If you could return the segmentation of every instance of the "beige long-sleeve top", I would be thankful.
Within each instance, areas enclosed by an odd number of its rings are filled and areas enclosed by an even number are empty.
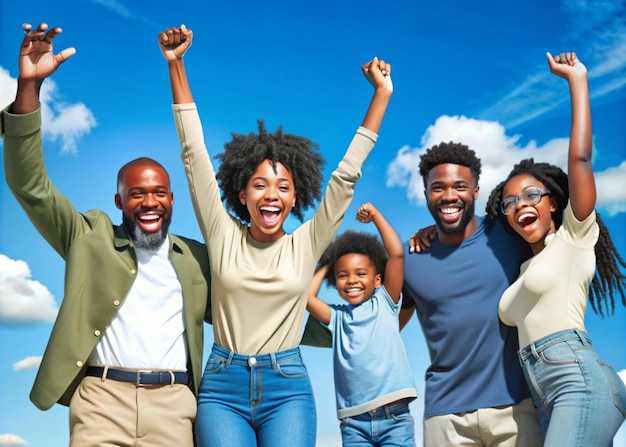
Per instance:
[[[313,218],[307,221],[290,234],[286,234],[275,242],[263,243],[255,240],[249,235],[248,226],[229,214],[223,206],[213,167],[205,146],[201,124],[195,104],[180,104],[172,106],[193,205],[208,249],[212,281],[212,309],[215,344],[237,353],[249,355],[283,351],[297,346],[300,341],[309,286],[317,262],[337,231],[354,194],[354,187],[361,174],[362,165],[375,144],[378,135],[360,126],[343,158],[331,176],[322,200]]]
[[[589,286],[595,273],[596,261],[594,248],[599,236],[599,228],[596,221],[596,215],[594,211],[583,221],[577,221],[569,204],[565,210],[563,224],[552,237],[546,240],[547,245],[541,252],[522,264],[520,276],[504,293],[499,303],[499,314],[501,321],[510,326],[518,326],[519,348],[524,348],[532,342],[559,331],[573,329],[585,330],[584,324]]]

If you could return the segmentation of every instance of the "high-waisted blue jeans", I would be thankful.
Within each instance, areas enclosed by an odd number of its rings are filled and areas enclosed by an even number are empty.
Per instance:
[[[199,388],[196,430],[198,447],[274,447],[278,446],[299,447],[315,447],[316,429],[316,412],[311,383],[298,348],[274,353],[248,356],[234,353],[214,344]]]
[[[591,340],[585,332],[577,330],[568,330],[555,333],[532,343],[518,352],[522,367],[540,417],[545,447],[585,447],[592,446],[596,447],[611,446],[614,435],[619,429],[626,416],[626,387],[614,368],[602,361],[591,345]]]

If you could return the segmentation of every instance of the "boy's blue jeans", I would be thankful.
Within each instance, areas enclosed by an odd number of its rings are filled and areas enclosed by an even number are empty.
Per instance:
[[[414,426],[414,420],[410,413],[408,401],[395,404],[382,406],[372,411],[355,416],[341,419],[341,428],[343,447],[369,446],[410,447],[415,447]]]

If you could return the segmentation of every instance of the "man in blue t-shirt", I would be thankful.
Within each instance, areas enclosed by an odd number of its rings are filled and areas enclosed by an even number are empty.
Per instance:
[[[517,332],[499,321],[497,307],[501,294],[518,275],[520,263],[530,255],[526,245],[517,236],[508,233],[498,221],[476,216],[474,208],[479,191],[480,161],[466,145],[450,142],[431,147],[420,159],[419,171],[423,178],[428,208],[435,220],[436,237],[422,253],[408,256],[405,261],[404,303],[400,318],[401,326],[407,323],[415,309],[427,343],[431,362],[426,372],[425,387],[424,446],[431,447],[460,445],[491,446],[540,446],[542,442],[539,420],[517,359]]]

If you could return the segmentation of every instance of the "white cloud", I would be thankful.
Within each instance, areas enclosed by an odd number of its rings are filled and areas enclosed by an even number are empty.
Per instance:
[[[42,128],[43,136],[51,141],[60,140],[61,148],[61,153],[77,155],[77,143],[97,125],[97,121],[89,108],[83,103],[70,104],[59,100],[58,88],[54,80],[48,78],[42,85],[40,96],[42,119]],[[17,86],[17,80],[11,77],[8,71],[0,66],[0,105],[4,108],[14,100]]]
[[[592,100],[607,96],[624,87],[626,80],[623,74],[626,69],[626,27],[622,19],[626,13],[625,2],[597,1],[570,1],[563,4],[567,14],[561,18],[569,23],[568,34],[562,35],[560,39],[551,44],[556,47],[548,49],[555,55],[562,51],[575,51],[587,68],[590,87],[590,96]],[[536,63],[535,67],[528,67],[528,74],[524,80],[513,80],[509,91],[497,93],[499,98],[490,106],[475,115],[482,119],[497,119],[509,129],[532,120],[542,115],[570,99],[562,93],[567,90],[565,81],[551,74],[544,56],[545,50],[532,56]]]
[[[114,12],[122,17],[126,19],[131,19],[151,26],[157,28],[160,26],[157,23],[143,16],[138,15],[133,13],[122,3],[116,0],[92,0],[93,2],[98,4]]]
[[[29,356],[29,357],[14,363],[12,368],[16,371],[20,371],[33,370],[38,368],[41,362],[42,358],[41,356]]]
[[[607,60],[612,59],[616,62],[621,61],[622,65],[626,59],[626,53],[618,50],[624,49],[623,45],[626,41],[626,27],[623,20],[626,9],[624,2],[605,1],[566,1],[562,3],[569,16],[564,18],[572,25],[568,28],[569,34],[565,39],[585,42],[586,50],[598,60]]]
[[[92,113],[83,103],[69,104],[60,103],[50,104],[42,103],[42,117],[44,137],[48,137],[51,141],[61,140],[61,153],[77,154],[77,143],[82,137],[90,132],[92,128],[96,126],[96,120]]]
[[[0,434],[0,447],[13,447],[18,446],[27,445],[27,442],[20,437],[16,435],[12,434]]]
[[[606,210],[610,216],[620,213],[626,212],[626,160],[618,166],[609,168],[604,171],[595,173],[596,183],[596,187],[598,191],[597,204],[598,208]]]
[[[417,170],[420,156],[427,148],[444,141],[454,141],[464,143],[476,151],[482,162],[481,191],[476,207],[478,213],[483,214],[485,203],[492,188],[507,175],[515,162],[530,157],[557,165],[566,170],[566,161],[568,138],[556,138],[539,147],[532,141],[520,147],[518,135],[506,135],[508,130],[541,116],[557,107],[564,107],[569,100],[565,81],[551,74],[546,61],[542,53],[535,68],[530,67],[524,79],[515,80],[508,91],[500,92],[491,105],[476,114],[476,119],[459,116],[441,116],[426,130],[419,147],[413,148],[405,146],[400,149],[387,170],[387,185],[405,187],[409,201],[425,206],[423,182]],[[626,27],[623,22],[626,9],[625,3],[605,1],[599,2],[578,1],[564,3],[568,23],[572,24],[568,34],[562,36],[552,54],[562,50],[575,50],[588,69],[591,99],[608,96],[626,85],[626,78],[622,75],[626,69]],[[626,212],[626,161],[620,165],[596,173],[597,197],[597,208],[610,215]],[[586,42],[584,48],[571,48],[572,43]]]
[[[31,272],[28,266],[24,261],[11,259],[0,253],[0,323],[48,322],[54,320],[58,312],[58,308],[53,296],[46,287],[39,282],[31,279]]]
[[[404,146],[398,152],[395,159],[389,164],[387,171],[387,187],[406,187],[409,201],[424,206],[425,202],[423,181],[418,171],[419,157],[430,147],[441,142],[453,141],[462,143],[475,150],[481,160],[482,168],[480,179],[480,192],[476,207],[477,214],[482,215],[490,192],[495,186],[507,176],[515,163],[524,158],[533,158],[556,165],[566,170],[567,164],[568,138],[556,138],[547,142],[539,148],[534,140],[523,146],[519,145],[519,135],[506,135],[506,129],[499,122],[473,119],[462,116],[441,116],[426,131],[421,140],[420,146],[415,148]],[[626,161],[619,166],[596,173],[597,193],[597,208],[612,214],[626,211]]]
[[[9,71],[0,66],[0,109],[3,109],[11,103],[15,99],[15,95],[17,86],[17,79],[11,77]]]
[[[126,6],[117,1],[113,0],[93,0],[94,2],[103,6],[115,12],[124,18],[128,18],[132,17],[132,15]]]
[[[605,58],[599,61],[598,64],[588,68],[588,75],[590,79],[601,78],[605,76],[610,76],[623,71],[626,66],[626,35],[622,33],[618,40],[612,41],[611,48],[612,53],[610,57]]]
[[[626,370],[622,370],[618,372],[619,377],[620,377],[625,384],[626,384]]]

